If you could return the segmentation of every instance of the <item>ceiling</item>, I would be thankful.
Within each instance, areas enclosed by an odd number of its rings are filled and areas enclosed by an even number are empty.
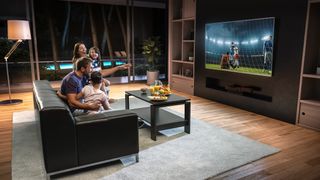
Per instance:
[[[162,8],[162,9],[166,8],[166,0],[134,0],[133,2],[134,6],[139,7],[157,8]],[[90,3],[104,4],[121,5],[127,5],[127,0],[60,0],[63,1],[79,2]]]

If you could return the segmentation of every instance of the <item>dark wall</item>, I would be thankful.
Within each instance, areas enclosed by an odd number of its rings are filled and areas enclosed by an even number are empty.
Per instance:
[[[307,0],[298,0],[294,1],[284,0],[240,0],[225,0],[221,1],[201,0],[197,0],[196,29],[196,60],[195,95],[217,101],[271,117],[292,123],[295,123],[299,83],[300,69],[302,55],[307,4]],[[273,73],[272,77],[257,76],[230,72],[209,70],[205,69],[205,39],[204,35],[205,31],[205,24],[208,23],[246,19],[263,18],[266,17],[276,17],[274,44]],[[253,86],[261,88],[258,93],[271,98],[267,101],[215,89],[208,88],[206,84],[210,83],[207,77],[213,78],[222,84],[236,84],[242,86]]]
[[[25,0],[1,0],[0,13],[0,18],[1,20],[14,19],[26,19],[26,9]]]
[[[0,38],[6,38],[7,36],[7,20],[16,19],[26,20],[26,8],[25,1],[23,0],[3,0],[1,1],[0,12]]]

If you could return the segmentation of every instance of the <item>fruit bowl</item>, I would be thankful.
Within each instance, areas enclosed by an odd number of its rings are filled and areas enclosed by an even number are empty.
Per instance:
[[[149,90],[150,90],[150,94],[154,96],[166,96],[171,94],[171,92],[170,87],[166,86],[151,86]]]
[[[164,96],[148,96],[149,99],[153,101],[164,101],[168,99],[168,97]]]

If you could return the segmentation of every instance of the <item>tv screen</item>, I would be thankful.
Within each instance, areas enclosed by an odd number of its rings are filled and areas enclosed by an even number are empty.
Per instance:
[[[206,24],[205,29],[205,68],[207,69],[228,71],[251,74],[255,75],[268,76],[272,75],[273,54],[274,34],[274,29],[275,17],[268,18],[252,19],[235,21],[211,23]]]

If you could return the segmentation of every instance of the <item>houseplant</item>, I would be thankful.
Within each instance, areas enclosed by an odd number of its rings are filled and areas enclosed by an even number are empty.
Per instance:
[[[148,64],[147,63],[148,68],[147,73],[147,84],[149,85],[153,83],[154,81],[158,79],[159,75],[159,70],[157,70],[157,66],[156,64],[157,58],[161,56],[162,52],[161,53],[161,48],[160,37],[156,36],[157,37],[149,37],[149,38],[144,40],[142,46],[142,54],[146,57]]]

